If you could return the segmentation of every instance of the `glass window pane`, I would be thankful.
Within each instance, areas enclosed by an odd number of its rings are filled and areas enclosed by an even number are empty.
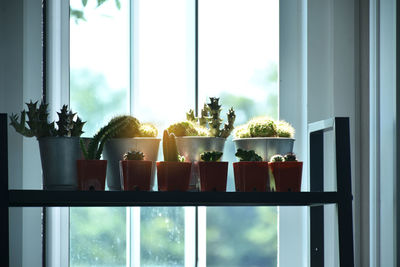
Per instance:
[[[126,266],[126,207],[90,207],[92,208],[83,207],[81,208],[70,208],[70,266],[77,266],[81,267],[88,266]]]
[[[278,118],[278,75],[279,53],[279,0],[201,0],[199,4],[199,90],[200,108],[207,97],[214,96],[220,97],[224,109],[221,114],[225,114],[228,108],[234,106],[236,113],[236,126],[243,124],[253,117],[263,115],[267,115],[274,118]],[[216,207],[207,209],[207,239],[206,252],[207,266],[277,266],[277,229],[276,208],[270,207]],[[223,159],[230,162],[236,162],[234,145],[231,136],[226,142]],[[228,191],[234,191],[233,167],[230,163],[228,178]]]
[[[70,18],[70,101],[71,107],[86,123],[84,127],[84,136],[91,136],[113,116],[129,112],[129,92],[130,88],[129,67],[129,0],[113,1],[109,0],[98,6],[99,1],[89,0],[84,8],[81,0],[70,0],[71,13]],[[121,208],[70,208],[70,266],[126,266],[126,207]]]
[[[141,266],[184,266],[185,240],[184,231],[185,227],[184,214],[184,207],[157,207],[155,208],[141,208]]]
[[[88,1],[84,8],[81,0],[70,0],[71,13],[70,20],[70,98],[71,108],[75,111],[87,122],[84,127],[84,136],[91,136],[113,116],[123,113],[129,113],[130,68],[129,35],[129,0],[119,0],[120,6],[114,1],[109,0],[98,6],[97,1]]]

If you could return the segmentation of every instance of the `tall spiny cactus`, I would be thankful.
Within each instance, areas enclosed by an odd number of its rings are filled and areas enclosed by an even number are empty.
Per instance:
[[[27,111],[23,110],[21,113],[20,118],[17,114],[13,114],[10,116],[11,124],[15,129],[19,133],[27,137],[31,137],[36,136],[36,138],[54,136],[80,136],[83,132],[82,130],[84,123],[78,116],[74,122],[74,118],[76,114],[69,110],[67,105],[64,105],[59,113],[58,112],[59,122],[57,120],[58,130],[55,129],[54,122],[48,122],[48,118],[49,114],[47,109],[49,105],[42,102],[38,107],[37,102],[30,101],[27,105],[28,109]],[[28,117],[28,121],[26,121],[26,117]]]
[[[105,126],[100,129],[93,137],[86,148],[82,139],[81,142],[81,148],[85,159],[100,159],[105,143],[111,138],[113,138],[121,129],[125,129],[129,122],[125,117],[120,117],[111,121]]]
[[[164,130],[163,135],[163,147],[164,161],[176,162],[180,161],[184,161],[184,158],[179,155],[177,149],[175,137],[176,136],[172,133],[168,133],[168,130]]]
[[[220,119],[221,105],[219,105],[219,98],[211,97],[210,98],[210,103],[206,104],[208,105],[209,114],[210,114],[208,122],[210,127],[210,131],[212,136],[217,137],[227,138],[230,134],[234,128],[234,123],[236,116],[234,111],[233,108],[230,108],[227,114],[227,122],[224,126],[222,130],[220,130],[220,126],[222,122],[222,121],[221,117]]]
[[[234,123],[236,116],[234,111],[233,108],[230,108],[227,114],[227,123],[225,123],[224,127],[220,134],[220,137],[225,138],[226,138],[230,135],[234,128]]]

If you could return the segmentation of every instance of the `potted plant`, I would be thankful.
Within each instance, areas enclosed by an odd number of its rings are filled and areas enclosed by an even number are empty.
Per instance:
[[[117,118],[103,127],[90,139],[81,139],[80,143],[84,159],[77,160],[78,182],[80,190],[105,190],[105,182],[107,166],[107,160],[100,160],[105,143],[122,129],[124,129],[129,122],[123,118]]]
[[[110,190],[121,190],[121,183],[119,167],[119,161],[122,160],[124,153],[129,150],[133,150],[142,151],[144,154],[144,160],[148,161],[152,161],[151,188],[153,188],[154,184],[155,170],[156,166],[155,163],[157,160],[159,145],[161,139],[155,137],[158,135],[158,131],[156,127],[149,123],[141,123],[134,117],[126,115],[118,116],[110,120],[109,124],[114,122],[116,120],[122,119],[127,122],[124,127],[119,130],[111,139],[106,142],[104,149],[104,159],[108,160],[107,179],[107,185]]]
[[[226,191],[227,179],[228,166],[228,162],[221,162],[220,160],[223,154],[222,152],[218,151],[208,151],[202,153],[200,157],[201,161],[198,162],[200,174],[200,191]]]
[[[235,187],[236,191],[243,192],[265,192],[270,191],[269,174],[268,166],[268,162],[262,161],[262,158],[253,150],[248,151],[240,149],[238,149],[235,156],[239,158],[240,162],[233,163],[234,171]]]
[[[124,154],[123,158],[120,162],[120,172],[122,189],[126,191],[151,191],[151,181],[152,161],[144,160],[144,155],[141,151],[130,150]]]
[[[200,117],[195,117],[193,109],[186,113],[187,121],[179,122],[169,126],[168,131],[175,134],[178,151],[187,161],[194,162],[200,161],[200,154],[205,151],[223,151],[226,139],[231,133],[234,128],[234,123],[236,116],[233,108],[230,108],[227,114],[227,121],[221,129],[222,120],[220,116],[221,110],[221,106],[219,103],[219,98],[214,97],[210,97],[210,103],[206,103],[201,111]],[[193,164],[190,185],[190,190],[199,190],[200,186],[199,179],[199,173],[198,164]]]
[[[284,121],[276,121],[267,117],[260,117],[251,120],[247,123],[236,128],[234,141],[236,149],[249,150],[253,150],[262,157],[263,161],[268,161],[274,154],[284,154],[292,152],[294,141],[294,128],[288,123]]]
[[[43,189],[48,190],[77,190],[76,160],[80,158],[79,137],[83,132],[82,130],[84,123],[76,114],[69,110],[67,105],[64,105],[58,113],[58,121],[54,122],[48,122],[48,105],[42,102],[38,107],[38,102],[33,103],[31,100],[30,103],[26,103],[28,110],[23,110],[20,116],[13,114],[9,117],[11,121],[10,125],[19,133],[27,137],[36,137],[38,141],[40,150],[43,178]]]
[[[180,156],[177,149],[175,137],[173,133],[169,134],[167,130],[164,130],[163,137],[163,149],[164,161],[158,162],[157,163],[158,191],[188,191],[189,187],[190,174],[192,162],[184,162],[184,157]]]
[[[287,153],[284,157],[278,154],[271,157],[269,164],[270,170],[271,168],[272,175],[271,179],[274,179],[276,191],[279,192],[300,192],[301,188],[302,172],[302,168],[303,162],[297,161],[296,155],[292,153]]]

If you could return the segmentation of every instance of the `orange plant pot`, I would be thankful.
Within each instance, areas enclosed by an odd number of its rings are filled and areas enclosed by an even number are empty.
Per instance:
[[[238,162],[233,163],[234,171],[235,183],[235,187],[236,191],[241,192],[270,192],[270,188],[268,162],[255,162],[244,161]]]
[[[169,162],[163,161],[161,162],[157,162],[157,167],[158,189],[160,191],[188,191],[192,164],[191,162]]]
[[[276,192],[300,192],[301,188],[302,174],[302,170],[303,162],[289,161],[291,162],[270,162],[269,165],[271,169],[275,182]]]
[[[107,160],[77,160],[78,184],[78,189],[86,191],[105,191],[105,182],[107,166]]]
[[[121,160],[120,163],[120,176],[122,189],[125,191],[151,191],[151,179],[152,161],[132,160]]]
[[[200,161],[202,162],[198,162],[200,173],[200,188],[202,192],[207,191],[212,191],[225,192],[226,190],[227,182],[228,162],[206,162]]]

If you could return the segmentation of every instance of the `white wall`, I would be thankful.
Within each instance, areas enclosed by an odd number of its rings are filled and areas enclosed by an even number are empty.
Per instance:
[[[0,62],[0,72],[2,76],[0,80],[0,112],[12,113],[19,113],[24,107],[24,103],[31,99],[36,100],[41,98],[41,60],[42,56],[41,43],[41,0],[5,0],[0,3],[0,26],[2,39],[0,49],[2,56]],[[10,208],[10,266],[41,266],[41,209],[35,208]],[[41,188],[41,168],[37,140],[24,138],[9,127],[9,189],[16,189]]]

